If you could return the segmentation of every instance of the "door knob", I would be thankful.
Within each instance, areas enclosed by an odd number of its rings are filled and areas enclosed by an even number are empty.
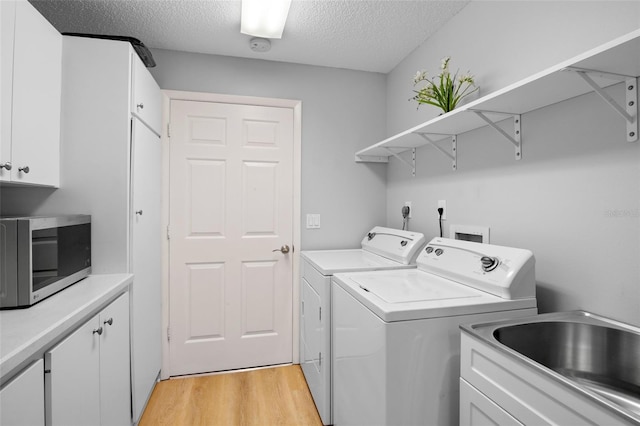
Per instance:
[[[142,216],[143,212],[143,210],[138,210],[134,212],[136,213],[134,214]]]
[[[4,168],[5,169],[8,171],[10,171],[12,169],[12,165],[11,162],[6,162],[2,164],[0,164],[0,169]]]
[[[108,325],[112,325],[113,323],[113,319],[111,318],[108,319],[103,322],[103,324]]]
[[[19,167],[18,170],[20,172],[29,173],[30,169],[29,170],[29,166],[25,166],[23,167]]]
[[[103,332],[103,328],[101,327],[98,328],[93,330],[93,334],[96,334],[101,335]]]
[[[283,245],[280,249],[271,250],[274,252],[279,251],[283,254],[285,254],[289,253],[290,249],[291,248],[287,245]]]

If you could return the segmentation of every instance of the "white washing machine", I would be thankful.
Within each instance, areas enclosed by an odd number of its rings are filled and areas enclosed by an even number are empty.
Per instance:
[[[332,281],[333,421],[336,426],[351,425],[458,425],[460,345],[459,325],[536,314],[534,255],[527,250],[441,238],[434,238],[417,257],[418,269],[335,274]]]
[[[362,240],[361,249],[337,250],[302,251],[301,274],[300,363],[313,398],[324,425],[332,424],[331,393],[331,276],[336,272],[378,270],[389,270],[415,268],[415,260],[420,250],[426,242],[424,234],[381,227],[374,227]]]

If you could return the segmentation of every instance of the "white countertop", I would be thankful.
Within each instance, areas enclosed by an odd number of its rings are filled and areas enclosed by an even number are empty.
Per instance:
[[[109,275],[92,275],[29,308],[0,311],[0,377],[2,381],[20,370],[36,356],[41,356],[51,345],[70,331],[83,320],[120,294],[133,283],[133,274],[111,274]]]

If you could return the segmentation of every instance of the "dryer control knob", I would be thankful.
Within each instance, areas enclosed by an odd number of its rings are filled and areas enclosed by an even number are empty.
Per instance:
[[[487,272],[491,271],[497,267],[499,263],[498,259],[487,256],[484,256],[481,258],[482,268],[485,272]]]

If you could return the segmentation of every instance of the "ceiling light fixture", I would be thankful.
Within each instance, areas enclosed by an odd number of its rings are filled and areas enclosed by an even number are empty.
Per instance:
[[[280,39],[282,35],[289,10],[291,4],[291,0],[242,0],[241,23],[241,33],[258,37]]]

